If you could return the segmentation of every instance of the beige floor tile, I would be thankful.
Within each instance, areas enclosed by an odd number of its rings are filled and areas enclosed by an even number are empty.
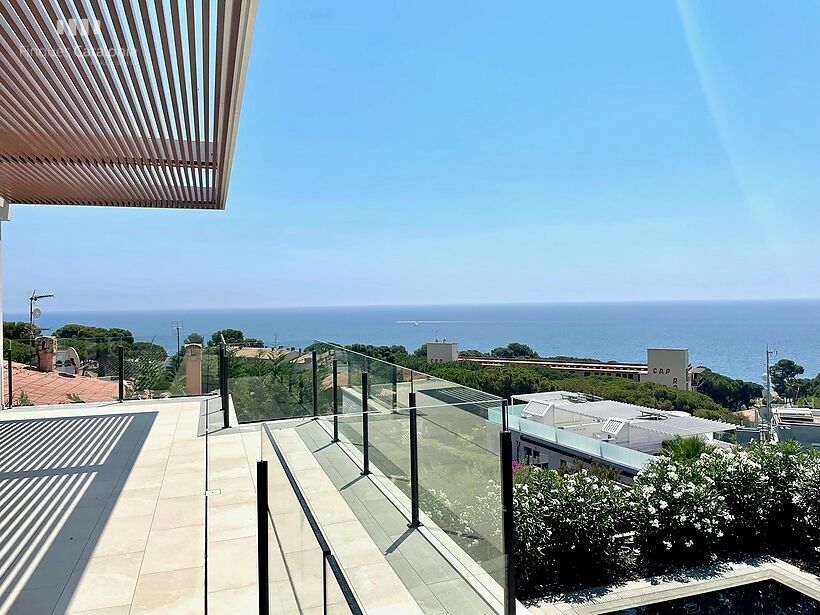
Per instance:
[[[55,614],[79,612],[130,604],[139,573],[143,553],[130,553],[129,554],[98,557],[81,561],[75,569],[55,609]]]
[[[241,613],[258,613],[258,591],[256,586],[246,586],[248,587],[235,588],[208,593],[208,611],[209,615],[235,615]],[[283,611],[278,611],[272,608],[270,613],[277,613]],[[294,604],[294,611],[287,611],[290,613],[296,613]]]
[[[111,518],[125,517],[152,514],[155,510],[160,490],[159,486],[155,487],[123,491],[115,495],[113,500],[109,504],[109,508],[105,513]]]
[[[153,529],[158,530],[189,526],[204,525],[205,519],[205,495],[194,495],[174,498],[168,498],[159,500],[154,514]]]
[[[208,489],[219,489],[220,493],[208,497],[208,507],[222,506],[256,501],[256,493],[254,485],[250,478],[244,477],[232,479],[229,481],[219,481],[209,480]]]
[[[282,553],[288,553],[306,550],[319,549],[316,538],[304,514],[300,511],[278,515],[274,515],[273,520],[274,534],[270,534],[270,540],[280,545]]]
[[[252,536],[228,540],[212,541],[208,542],[208,591],[218,591],[252,585],[255,587],[258,582],[257,557],[257,536]]]
[[[160,492],[160,499],[204,494],[205,488],[205,475],[203,466],[201,471],[188,473],[170,474],[165,477]]]
[[[291,583],[285,580],[270,583],[270,608],[271,615],[294,615],[300,612],[293,592]]]
[[[191,526],[187,527],[152,531],[149,537],[141,570],[141,574],[148,574],[186,568],[192,568],[204,565],[204,526]]]
[[[376,545],[358,521],[348,521],[350,522],[337,523],[324,526],[323,530],[332,550],[344,569],[382,562],[385,558],[383,553]]]
[[[150,574],[143,574],[139,577],[130,614],[135,615],[165,613],[173,613],[174,615],[199,614],[204,612],[204,567],[197,567]],[[248,611],[233,611],[237,613],[243,613]]]
[[[362,602],[362,607],[369,613],[378,609],[385,613],[394,612],[404,612],[397,609],[409,609],[407,613],[422,613],[390,565],[385,561],[381,563],[368,565],[346,570],[352,588]]]
[[[156,467],[136,468],[130,470],[127,475],[122,476],[124,482],[122,490],[127,491],[137,489],[156,488],[160,487],[163,481],[164,469],[156,465]]]
[[[145,550],[152,521],[154,515],[144,515],[109,519],[100,522],[98,527],[89,539],[84,555],[85,558],[106,556],[137,552],[141,552]]]
[[[322,525],[352,521],[356,521],[355,513],[350,509],[343,497],[337,490],[332,492],[308,493],[308,502],[314,514]]]
[[[210,507],[208,511],[208,530],[209,540],[226,540],[248,536],[255,536],[257,532],[257,515],[255,503],[241,503],[222,506]]]
[[[298,472],[297,479],[299,485],[303,492],[310,494],[324,492],[337,492],[339,491],[321,467],[315,469],[303,470]]]

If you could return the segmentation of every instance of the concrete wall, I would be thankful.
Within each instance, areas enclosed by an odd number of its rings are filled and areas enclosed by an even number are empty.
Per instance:
[[[454,361],[458,360],[458,343],[440,342],[432,342],[427,344],[427,363],[441,363]]]
[[[688,371],[689,361],[688,349],[647,349],[648,373],[640,379],[644,381],[654,382],[683,390],[690,390]]]

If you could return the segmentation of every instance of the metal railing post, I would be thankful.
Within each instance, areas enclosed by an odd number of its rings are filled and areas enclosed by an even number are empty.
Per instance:
[[[333,408],[332,406],[333,416],[333,437],[332,442],[339,442],[338,431],[338,383],[337,360],[333,358],[332,365],[332,400]]]
[[[362,428],[363,450],[363,468],[362,475],[370,474],[369,463],[369,436],[368,413],[369,380],[367,372],[362,372],[361,376],[362,380]]]
[[[392,371],[392,409],[396,409],[398,405],[398,367],[394,364]]]
[[[13,405],[13,387],[12,364],[12,350],[10,347],[8,355],[8,408],[11,408]]]
[[[515,539],[515,532],[513,510],[512,438],[510,432],[505,430],[500,433],[501,494],[502,510],[502,532],[504,563],[504,615],[515,615],[516,609]]]
[[[124,351],[123,346],[118,346],[118,399],[120,402],[124,401]]]
[[[269,581],[268,524],[268,466],[266,460],[257,461],[257,534],[259,609],[260,615],[267,615],[270,611]]]
[[[313,416],[318,417],[318,375],[317,354],[316,350],[311,352],[312,366],[312,385],[313,407]]]
[[[223,415],[223,428],[227,429],[230,425],[229,406],[228,378],[227,369],[227,352],[225,343],[220,343],[219,348],[219,374],[220,392]]]
[[[409,436],[410,448],[410,476],[411,498],[411,522],[408,527],[413,528],[418,528],[421,524],[419,518],[419,490],[418,467],[417,415],[416,400],[416,393],[412,391],[409,395],[409,416],[410,432]]]
[[[501,411],[502,431],[508,431],[508,423],[507,406],[507,402],[505,398],[502,402]]]

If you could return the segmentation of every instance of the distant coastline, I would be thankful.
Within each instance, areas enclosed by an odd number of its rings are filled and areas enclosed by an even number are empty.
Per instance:
[[[237,328],[270,344],[304,347],[318,338],[342,343],[399,344],[412,350],[433,339],[457,341],[462,349],[487,350],[514,341],[528,344],[543,356],[581,356],[620,361],[643,361],[648,346],[689,347],[691,360],[737,378],[759,382],[764,371],[765,345],[770,344],[783,356],[797,360],[811,375],[820,371],[820,300],[734,301],[637,302],[344,307],[328,308],[275,308],[61,312],[43,304],[42,326],[53,329],[71,322],[107,327],[123,327],[132,331],[136,339],[158,343],[170,349],[177,341],[170,324],[180,319],[184,324],[183,333],[197,332],[206,336],[222,328]],[[4,320],[28,320],[28,313],[4,313]]]

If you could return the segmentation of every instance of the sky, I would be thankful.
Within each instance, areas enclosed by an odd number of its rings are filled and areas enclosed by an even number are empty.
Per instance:
[[[820,297],[820,206],[820,3],[805,0],[783,3],[748,0],[589,2],[439,0],[435,2],[260,0],[227,207],[220,212],[12,205],[11,221],[3,226],[3,304],[6,311],[24,311],[32,289],[56,294],[49,307],[57,310],[581,301]]]

